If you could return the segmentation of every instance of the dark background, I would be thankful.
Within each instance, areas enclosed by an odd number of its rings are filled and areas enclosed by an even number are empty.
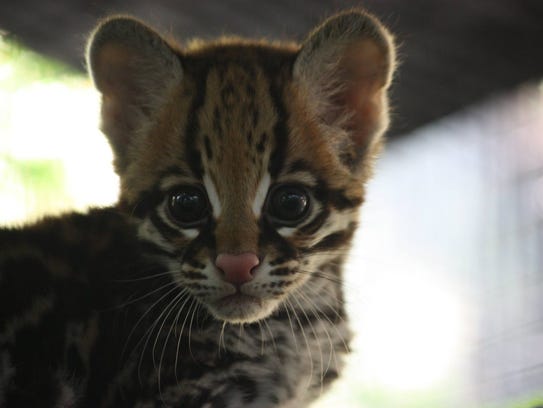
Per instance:
[[[84,70],[83,56],[86,36],[99,18],[112,13],[124,13],[134,15],[147,21],[163,32],[173,34],[182,41],[195,37],[209,38],[224,34],[233,34],[281,39],[302,39],[311,28],[332,13],[352,7],[364,7],[378,16],[397,35],[401,64],[392,93],[393,125],[390,133],[393,137],[407,133],[425,124],[529,80],[543,78],[543,0],[368,0],[363,2],[330,0],[276,0],[272,1],[234,0],[229,1],[147,0],[57,0],[53,1],[33,0],[0,0],[0,29],[39,52],[68,63],[80,70]]]

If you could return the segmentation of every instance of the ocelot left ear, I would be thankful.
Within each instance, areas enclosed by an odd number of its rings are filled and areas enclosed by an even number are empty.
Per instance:
[[[153,117],[165,102],[172,91],[182,80],[183,72],[179,56],[161,36],[145,24],[131,17],[117,16],[106,19],[93,32],[88,46],[87,63],[95,85],[102,95],[102,129],[109,141],[115,154],[115,164],[117,172],[121,174],[131,162],[131,153],[141,140],[145,133],[145,126],[152,122]]]
[[[297,55],[293,70],[294,79],[328,141],[337,149],[340,160],[352,170],[367,168],[363,164],[368,156],[374,156],[378,151],[381,144],[381,137],[388,124],[388,108],[387,89],[390,85],[395,63],[395,51],[392,36],[376,18],[362,11],[350,11],[330,18],[310,34]]]

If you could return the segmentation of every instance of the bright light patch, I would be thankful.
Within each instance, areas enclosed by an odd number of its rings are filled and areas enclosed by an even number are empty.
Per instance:
[[[363,329],[359,338],[363,364],[368,376],[376,383],[387,388],[402,390],[426,389],[446,378],[458,354],[463,333],[461,305],[459,301],[453,297],[450,291],[445,291],[444,286],[425,280],[396,277],[388,282],[380,282],[369,290],[362,309],[361,325]]]
[[[46,62],[36,59],[34,71],[16,59],[35,58],[25,51],[10,53],[11,49],[3,42],[2,52],[8,62],[0,64],[0,189],[0,197],[3,203],[0,218],[0,224],[15,224],[47,214],[70,210],[82,210],[91,206],[103,206],[115,203],[118,189],[118,180],[113,171],[111,150],[105,138],[99,130],[99,97],[88,80],[82,76],[49,66]],[[58,79],[52,77],[55,70],[59,70]],[[49,74],[40,78],[40,69]],[[12,64],[9,58],[14,58]]]

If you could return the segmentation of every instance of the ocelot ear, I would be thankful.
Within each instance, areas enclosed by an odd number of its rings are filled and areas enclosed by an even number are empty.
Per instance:
[[[153,116],[167,99],[169,94],[182,77],[182,68],[179,58],[171,47],[154,31],[139,21],[129,17],[113,17],[102,22],[94,31],[88,44],[87,61],[90,72],[96,87],[102,95],[102,105],[101,109],[102,129],[108,138],[115,155],[116,172],[122,172],[128,164],[131,150],[145,132],[147,126],[152,122]]]
[[[390,84],[395,63],[395,51],[392,36],[373,16],[361,11],[350,11],[330,18],[312,32],[302,46],[294,64],[293,75],[320,127],[329,141],[334,147],[343,163],[353,170],[361,167],[365,157],[376,154],[384,131],[388,125],[388,112],[387,89]]]

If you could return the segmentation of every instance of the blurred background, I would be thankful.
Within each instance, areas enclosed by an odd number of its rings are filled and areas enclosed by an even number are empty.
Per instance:
[[[97,19],[113,12],[136,15],[168,34],[186,40],[195,37],[211,38],[225,33],[279,39],[299,39],[326,15],[354,6],[364,6],[383,20],[397,36],[401,63],[392,92],[393,120],[388,145],[369,188],[360,230],[349,262],[345,286],[356,337],[346,376],[314,407],[363,408],[530,408],[543,407],[543,0],[394,0],[344,1],[290,0],[260,1],[116,0],[70,1],[5,0],[0,2],[0,225],[18,225],[46,214],[111,204],[116,200],[118,182],[111,168],[111,151],[98,129],[98,97],[84,73],[84,43]]]

